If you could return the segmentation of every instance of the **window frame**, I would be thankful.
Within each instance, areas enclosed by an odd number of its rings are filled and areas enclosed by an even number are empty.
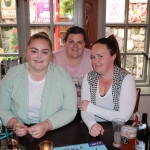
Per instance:
[[[106,27],[123,27],[124,29],[124,52],[121,52],[121,55],[125,58],[123,62],[123,68],[125,68],[126,60],[126,56],[129,55],[140,55],[143,53],[139,52],[127,52],[127,34],[128,28],[133,26],[136,27],[144,27],[146,28],[145,43],[144,54],[145,52],[147,56],[148,55],[150,50],[149,46],[150,42],[150,37],[148,33],[150,33],[150,0],[148,0],[147,7],[147,22],[145,23],[128,23],[128,16],[129,0],[125,0],[125,23],[106,23],[106,0],[98,0],[98,8],[99,6],[98,13],[98,39],[104,37],[105,37],[105,33]],[[150,95],[150,79],[149,81],[150,75],[150,67],[149,69],[150,63],[150,57],[149,60],[145,60],[147,59],[143,56],[144,61],[143,64],[144,68],[143,66],[144,77],[141,79],[135,79],[136,83],[136,86],[141,88],[141,95]],[[148,75],[146,78],[146,74],[148,71]]]
[[[21,0],[17,0],[15,1],[19,3],[16,7],[17,19],[17,23],[15,24],[6,24],[0,23],[0,27],[16,27],[18,31],[18,37],[19,53],[17,54],[0,54],[0,56],[7,56],[11,55],[12,56],[16,56],[16,55],[20,57],[20,63],[24,62],[23,61],[24,50],[25,50],[27,42],[30,36],[30,27],[37,26],[48,26],[52,29],[56,26],[68,26],[68,25],[72,26],[76,25],[82,27],[83,27],[83,5],[84,1],[82,0],[74,0],[74,22],[71,23],[55,22],[52,20],[50,24],[30,24],[29,15],[29,0],[19,1]],[[126,23],[120,23],[114,24],[112,23],[106,24],[106,0],[98,0],[98,20],[97,39],[104,37],[105,37],[105,28],[108,26],[118,26],[125,27],[126,32],[124,32],[124,39],[127,40],[127,28],[133,26],[138,26],[136,27],[142,26],[146,26],[146,31],[145,52],[148,56],[149,51],[150,51],[149,47],[150,41],[150,35],[147,33],[150,33],[150,0],[148,0],[147,9],[148,7],[147,16],[147,23],[139,24],[134,24],[130,23],[124,24]],[[144,68],[144,72],[145,76],[147,71],[148,72],[148,76],[146,81],[146,75],[142,80],[136,79],[136,85],[141,88],[141,94],[144,95],[150,95],[150,57],[148,61],[147,61],[144,56],[144,62],[143,64]],[[124,45],[124,49],[125,49],[124,53],[120,53],[125,56],[128,54],[133,55],[138,55],[142,54],[140,52],[136,53],[131,53],[133,52],[127,53],[126,50],[126,45]],[[125,5],[127,9],[125,9],[126,19],[127,21],[129,0],[126,0],[126,5]],[[50,34],[53,45],[54,43],[54,31],[50,30],[51,32]],[[53,18],[53,11],[50,15],[51,19]],[[53,0],[50,0],[51,5],[53,2]],[[124,60],[123,67],[125,67],[125,62]],[[49,8],[52,10],[54,9],[53,8]]]
[[[37,23],[30,24],[29,13],[29,0],[16,0],[16,20],[17,22],[12,24],[0,23],[0,27],[4,28],[7,27],[15,27],[17,28],[19,52],[17,53],[10,53],[0,54],[0,56],[19,56],[20,60],[19,62],[20,64],[23,63],[24,51],[26,47],[28,40],[30,36],[30,27],[35,27],[33,26],[39,27],[46,26],[50,28],[50,38],[52,42],[52,45],[54,45],[54,30],[53,30],[55,26],[72,26],[76,25],[82,27],[83,25],[83,0],[74,0],[74,22],[65,22],[67,23],[61,22],[53,22],[53,4],[53,0],[50,0],[50,11],[51,9],[50,14],[50,23],[39,24]]]
[[[50,13],[50,23],[39,24],[37,23],[30,24],[30,20],[28,18],[29,14],[29,3],[28,1],[23,2],[26,3],[25,6],[25,13],[28,14],[28,15],[25,16],[28,21],[27,23],[26,21],[26,24],[27,28],[23,31],[30,31],[30,26],[31,27],[43,27],[41,26],[45,27],[45,26],[50,28],[50,38],[52,42],[52,45],[54,45],[54,27],[57,26],[76,26],[74,25],[82,27],[83,25],[83,20],[82,22],[83,16],[83,0],[74,0],[74,22],[55,22],[53,21],[53,0],[50,0],[50,10],[51,10]],[[30,36],[30,32],[29,33],[25,33],[26,35],[26,44]]]

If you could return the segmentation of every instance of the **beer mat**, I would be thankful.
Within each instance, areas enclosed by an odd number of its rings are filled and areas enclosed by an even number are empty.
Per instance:
[[[65,146],[55,147],[54,146],[53,150],[82,150],[80,149],[89,150],[107,150],[107,149],[103,142],[101,141],[98,141],[94,142],[80,144],[72,145]]]
[[[19,150],[26,150],[26,148],[20,144],[19,145]],[[3,149],[6,150],[10,150],[7,148]]]

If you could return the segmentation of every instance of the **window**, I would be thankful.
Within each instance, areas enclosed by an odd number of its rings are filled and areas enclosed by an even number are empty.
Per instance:
[[[142,88],[142,93],[145,94],[150,94],[150,87],[149,89],[150,84],[149,77],[150,77],[149,62],[148,58],[147,58],[150,53],[149,39],[150,25],[150,19],[149,21],[150,12],[149,10],[150,0],[113,0],[115,1],[109,0],[105,0],[107,1],[99,1],[99,7],[103,10],[100,10],[99,14],[99,18],[103,18],[102,14],[105,14],[105,18],[102,24],[99,20],[99,28],[104,28],[104,31],[99,31],[99,37],[107,37],[112,34],[115,36],[119,44],[121,54],[122,66],[124,68],[130,72],[135,78],[136,82],[136,85]],[[100,7],[104,7],[104,5],[106,9]]]
[[[71,26],[77,25],[82,27],[82,20],[83,0],[27,0],[0,0],[0,6],[1,4],[0,13],[0,60],[1,66],[0,64],[1,78],[6,73],[9,68],[23,62],[23,58],[25,47],[26,49],[26,44],[30,36],[31,35],[40,31],[43,31],[47,33],[52,41],[53,45],[53,50],[59,50],[63,45],[63,38],[65,33],[67,29]]]
[[[18,38],[16,22],[17,22],[16,7],[16,1],[14,0],[1,0],[0,3],[1,7],[0,14],[0,65],[0,70],[2,75],[6,73],[9,68],[13,66],[18,64],[19,62],[19,56],[18,49],[19,51],[18,44]],[[12,61],[12,63],[9,62]]]

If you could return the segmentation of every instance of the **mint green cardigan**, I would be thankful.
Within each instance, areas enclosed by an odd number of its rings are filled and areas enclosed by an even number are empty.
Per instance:
[[[53,63],[50,63],[48,67],[47,76],[46,74],[46,79],[42,95],[41,106],[40,110],[39,121],[42,122],[48,119],[51,121],[54,130],[55,129],[61,127],[67,124],[72,121],[75,117],[77,110],[77,100],[76,90],[73,82],[72,79],[69,74],[65,70]],[[28,119],[28,106],[29,102],[28,81],[28,63],[24,64],[22,64],[14,67],[10,69],[9,70],[3,79],[1,80],[0,85],[0,116],[3,122],[3,125],[7,125],[8,121],[13,117],[17,117],[18,120],[23,123],[29,124],[34,123],[39,123],[35,120],[32,120]]]

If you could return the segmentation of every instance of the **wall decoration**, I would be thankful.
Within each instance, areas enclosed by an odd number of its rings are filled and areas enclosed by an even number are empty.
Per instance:
[[[2,19],[16,19],[16,5],[15,0],[1,0],[1,11]]]

